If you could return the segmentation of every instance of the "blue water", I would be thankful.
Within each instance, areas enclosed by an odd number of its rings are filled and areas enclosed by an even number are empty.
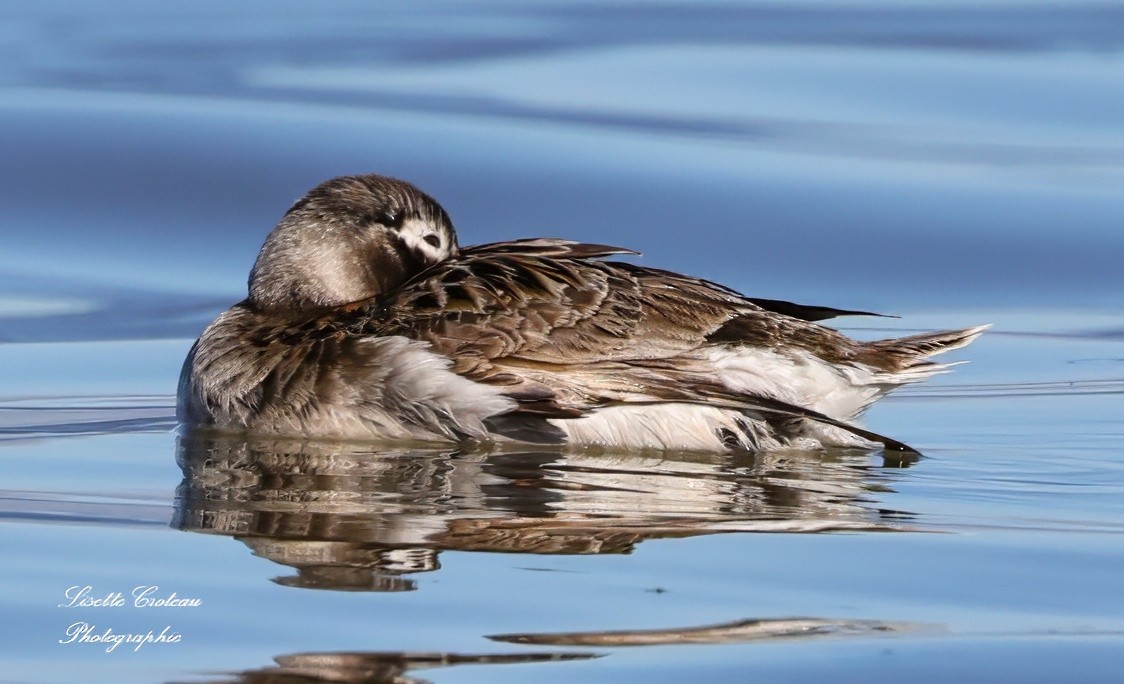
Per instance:
[[[1124,677],[1124,268],[1124,7],[1074,2],[522,2],[197,3],[171,8],[144,2],[9,2],[0,7],[0,537],[1,680],[17,682],[247,682],[288,675],[306,681],[679,681],[698,678],[774,681],[1118,681]],[[865,423],[922,449],[916,462],[856,451],[734,458],[679,454],[454,453],[356,445],[236,441],[174,431],[174,387],[183,355],[208,320],[245,294],[245,278],[265,234],[294,199],[323,179],[356,171],[385,173],[414,181],[449,209],[464,244],[545,234],[642,250],[644,263],[705,276],[758,296],[899,314],[903,318],[842,321],[844,331],[862,338],[991,322],[994,329],[955,357],[970,363],[875,406]],[[176,632],[174,644],[59,643],[77,621],[119,634]],[[201,600],[196,607],[134,608],[129,593],[143,585]],[[128,606],[60,608],[72,586],[102,597],[121,591]]]

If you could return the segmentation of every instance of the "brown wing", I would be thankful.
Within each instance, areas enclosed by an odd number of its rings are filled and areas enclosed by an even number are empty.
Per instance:
[[[663,271],[595,259],[625,250],[551,240],[534,240],[481,246],[465,250],[460,258],[434,267],[382,303],[378,332],[425,340],[454,362],[454,371],[478,381],[511,386],[511,395],[531,401],[549,400],[572,411],[582,411],[609,401],[685,400],[702,398],[699,382],[716,392],[717,380],[707,376],[697,352],[733,330],[744,337],[738,344],[774,345],[844,339],[832,330],[762,310],[735,292],[704,281]]]
[[[521,369],[551,366],[568,368],[666,359],[686,354],[708,343],[706,338],[739,314],[758,309],[731,292],[717,289],[701,281],[624,264],[599,261],[594,258],[624,251],[608,247],[537,240],[481,246],[466,250],[459,259],[435,267],[384,303],[384,332],[426,340],[455,362],[457,371],[486,382],[511,382],[495,376],[517,373]]]
[[[725,343],[774,347],[800,346],[834,362],[851,357],[855,348],[851,341],[833,330],[762,308],[738,293],[709,282],[661,270],[597,259],[629,250],[554,240],[530,240],[466,248],[458,259],[434,267],[383,302],[373,324],[380,334],[402,335],[429,342],[437,351],[453,360],[453,371],[478,381],[508,387],[507,394],[521,402],[516,421],[523,417],[576,417],[598,407],[619,403],[656,402],[692,402],[750,412],[772,423],[807,418],[841,427],[899,449],[901,444],[835,421],[827,416],[766,397],[732,394],[714,374],[700,352],[706,346]]]

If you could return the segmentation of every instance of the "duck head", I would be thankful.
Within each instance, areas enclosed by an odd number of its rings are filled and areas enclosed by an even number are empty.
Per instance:
[[[376,175],[339,177],[318,185],[289,209],[265,241],[249,277],[249,298],[260,310],[312,310],[338,306],[383,295],[429,267],[458,253],[456,234],[447,213],[435,200],[409,183]]]

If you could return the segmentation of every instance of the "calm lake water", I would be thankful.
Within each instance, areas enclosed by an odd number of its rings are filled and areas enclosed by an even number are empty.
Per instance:
[[[0,5],[0,521],[1,682],[223,682],[1122,681],[1124,664],[1124,7],[1078,2],[531,2],[239,3],[206,0],[175,7],[136,2],[38,0]],[[295,197],[333,175],[374,171],[412,180],[446,205],[465,244],[545,234],[641,249],[644,263],[695,273],[760,296],[899,314],[901,319],[844,319],[840,327],[859,338],[991,322],[995,328],[955,358],[971,363],[885,400],[866,416],[866,425],[919,447],[925,457],[907,462],[861,451],[731,457],[670,454],[465,453],[364,445],[235,440],[174,430],[174,391],[182,357],[209,319],[244,295],[246,275],[264,236]],[[88,636],[142,634],[174,640],[141,644],[79,641],[83,622]],[[148,599],[198,599],[198,605],[135,605],[133,593]]]

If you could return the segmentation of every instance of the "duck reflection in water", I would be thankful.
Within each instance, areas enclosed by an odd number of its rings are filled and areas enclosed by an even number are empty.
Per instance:
[[[220,680],[211,680],[207,684],[308,684],[332,682],[338,684],[428,684],[427,680],[410,677],[413,671],[460,665],[488,665],[554,662],[582,660],[598,657],[597,654],[577,652],[553,653],[475,654],[408,652],[309,652],[280,655],[274,658],[275,665],[241,672]]]
[[[247,545],[255,554],[296,569],[298,574],[275,579],[280,584],[310,588],[361,591],[403,591],[417,588],[405,575],[438,570],[441,550],[555,554],[627,553],[645,539],[684,537],[727,532],[767,532],[896,531],[910,522],[912,514],[888,510],[875,499],[888,489],[886,471],[871,464],[870,452],[854,450],[788,451],[768,454],[652,453],[603,453],[555,451],[483,451],[401,447],[378,449],[369,444],[238,437],[198,429],[179,436],[177,459],[185,477],[178,488],[173,526],[184,530],[232,536]],[[882,465],[909,465],[897,459]]]
[[[425,684],[426,680],[409,676],[412,671],[467,664],[518,664],[559,662],[599,658],[606,653],[571,651],[481,654],[439,653],[393,651],[379,652],[313,652],[286,654],[274,657],[274,665],[233,674],[233,678],[208,684],[293,684],[323,682],[342,684]],[[494,641],[531,645],[616,647],[676,644],[720,644],[850,638],[923,631],[938,632],[940,626],[912,623],[871,620],[805,618],[782,618],[778,619],[752,619],[720,624],[666,629],[656,629],[491,635],[486,637]]]

